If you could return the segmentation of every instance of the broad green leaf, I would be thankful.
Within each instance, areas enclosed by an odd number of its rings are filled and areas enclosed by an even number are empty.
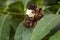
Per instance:
[[[49,40],[60,40],[60,30],[54,34]]]
[[[32,35],[31,40],[40,40],[47,35],[50,31],[52,29],[60,22],[60,15],[52,14],[47,15],[49,16],[44,16],[37,24],[32,33]]]
[[[7,0],[5,3],[5,7],[3,11],[6,11],[9,7],[8,6],[13,3],[17,1],[18,0]]]
[[[14,12],[17,13],[24,13],[24,6],[22,2],[21,1],[17,1],[9,5],[9,7],[8,11]]]
[[[25,16],[23,15],[12,15],[12,24],[11,24],[15,31],[16,29],[20,22],[21,23],[23,21]]]
[[[38,7],[43,7],[44,3],[44,0],[37,0],[36,4],[37,4]]]
[[[15,34],[14,40],[22,40],[22,34],[25,29],[24,25],[23,27],[23,22],[19,24]]]
[[[9,14],[5,15],[1,15],[0,18],[0,40],[9,40],[10,29],[11,17],[10,18]]]
[[[13,29],[16,30],[16,29],[19,24],[19,23],[23,21],[23,19],[13,18],[12,21],[11,26],[12,24]]]
[[[31,29],[27,29],[23,32],[22,36],[23,40],[31,40],[32,31],[34,31],[32,29],[34,28],[29,28]]]

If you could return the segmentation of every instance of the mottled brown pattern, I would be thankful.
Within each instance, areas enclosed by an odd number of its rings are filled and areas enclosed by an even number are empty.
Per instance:
[[[43,15],[42,11],[43,13],[42,8],[34,8],[36,9],[31,12],[35,14],[34,17],[29,17],[27,14],[26,16],[24,24],[24,26],[28,28],[33,27],[37,24],[37,23],[43,16]]]

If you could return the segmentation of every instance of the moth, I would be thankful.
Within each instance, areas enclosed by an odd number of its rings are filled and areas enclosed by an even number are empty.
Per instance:
[[[26,18],[25,16],[24,26],[28,28],[33,27],[36,25],[39,20],[43,17],[42,8],[38,8],[35,3],[30,3],[27,10],[26,11]]]

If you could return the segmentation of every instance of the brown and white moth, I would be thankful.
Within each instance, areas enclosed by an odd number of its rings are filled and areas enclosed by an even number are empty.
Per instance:
[[[24,26],[28,28],[33,27],[36,25],[39,20],[43,17],[42,8],[38,8],[35,4],[36,3],[31,3],[30,5],[29,3],[28,9],[26,11],[26,16],[24,24]]]

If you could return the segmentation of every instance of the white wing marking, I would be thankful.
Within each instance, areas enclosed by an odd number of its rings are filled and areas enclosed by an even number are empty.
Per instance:
[[[32,13],[33,10],[28,10],[27,8],[26,14],[30,17],[34,17],[35,14]]]

